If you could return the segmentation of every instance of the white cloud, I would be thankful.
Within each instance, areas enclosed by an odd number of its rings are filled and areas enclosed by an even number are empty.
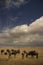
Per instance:
[[[2,33],[3,35],[0,37],[0,43],[3,40],[3,44],[5,42],[11,43],[12,42],[12,43],[24,43],[25,45],[27,43],[29,44],[29,43],[36,43],[36,42],[39,43],[40,42],[40,45],[43,42],[43,16],[41,17],[28,26],[28,25],[25,24],[24,25],[17,26],[11,29],[7,29],[3,31],[3,33]],[[3,36],[5,34],[6,35],[6,37],[5,36]],[[6,34],[5,33],[6,33]],[[1,34],[0,35],[1,35]]]
[[[35,21],[31,24],[29,26],[29,32],[32,33],[39,33],[37,34],[42,33],[43,33],[43,16],[41,17]]]
[[[22,32],[26,33],[28,30],[28,25],[19,25],[21,26],[17,26],[11,29],[10,32],[13,33],[24,33]]]

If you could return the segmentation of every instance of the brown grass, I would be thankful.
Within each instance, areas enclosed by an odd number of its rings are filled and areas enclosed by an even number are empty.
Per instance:
[[[15,59],[14,56],[10,56],[12,57],[9,59],[8,60],[8,55],[5,56],[4,53],[2,56],[0,52],[0,65],[43,65],[43,47],[0,47],[0,51],[2,49],[6,50],[7,49],[11,49],[9,50],[13,49],[17,50],[15,49],[20,49],[21,53],[22,53],[23,50],[29,51],[32,50],[36,50],[39,54],[39,58],[37,60],[35,57],[33,58],[29,56],[30,57],[22,59],[21,54],[17,55]]]

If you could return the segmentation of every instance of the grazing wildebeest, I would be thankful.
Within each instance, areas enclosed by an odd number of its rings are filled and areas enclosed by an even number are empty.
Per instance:
[[[15,55],[20,53],[20,50],[12,50],[11,54],[15,56],[17,56]]]
[[[15,58],[16,56],[16,55],[20,53],[20,50],[12,50],[14,49],[10,50],[9,54],[9,58],[12,56],[10,55],[14,55]]]
[[[4,52],[3,48],[1,51],[1,54],[5,53]]]
[[[36,56],[37,59],[38,57],[38,53],[34,50],[35,51],[30,51],[28,52],[24,51],[25,54],[26,52],[26,57],[28,57],[28,55],[32,56],[32,57]]]

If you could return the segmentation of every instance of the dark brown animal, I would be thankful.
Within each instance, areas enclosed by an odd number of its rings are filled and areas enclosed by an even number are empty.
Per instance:
[[[26,59],[29,55],[33,57],[36,56],[37,59],[38,57],[38,51],[37,53],[34,49],[33,51],[29,51],[29,52],[24,51],[25,55],[26,53]]]
[[[3,48],[1,51],[1,54],[5,53],[4,52]]]

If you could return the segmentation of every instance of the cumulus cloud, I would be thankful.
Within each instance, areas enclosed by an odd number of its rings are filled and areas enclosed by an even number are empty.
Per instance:
[[[24,31],[24,33],[28,32],[28,25],[19,25],[21,26],[17,26],[13,28],[12,28],[10,32],[13,33],[23,33]]]
[[[21,25],[20,26],[17,26],[11,29],[7,29],[3,31],[3,33],[0,33],[1,36],[0,38],[0,42],[3,40],[3,43],[7,42],[7,43],[14,43],[15,44],[16,43],[20,44],[20,43],[23,44],[24,43],[24,44],[29,44],[30,42],[31,44],[34,43],[34,44],[37,43],[37,44],[40,43],[41,46],[41,43],[43,43],[43,16],[36,20],[28,26],[27,24]],[[5,34],[5,36],[3,36]],[[3,34],[3,35],[2,35]]]
[[[39,33],[37,34],[41,33],[39,34],[43,33],[43,16],[41,17],[31,24],[29,26],[29,32],[32,33]]]

